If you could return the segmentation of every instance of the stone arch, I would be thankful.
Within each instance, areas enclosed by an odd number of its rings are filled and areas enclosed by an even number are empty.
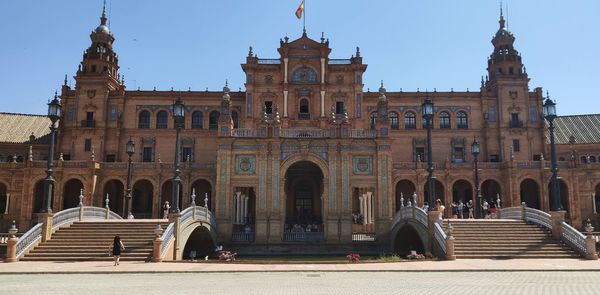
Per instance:
[[[595,193],[594,197],[595,205],[595,213],[600,213],[600,183],[598,183],[595,187]]]
[[[521,202],[525,202],[527,206],[532,208],[539,209],[541,208],[540,195],[540,188],[537,182],[530,178],[528,178],[521,181],[520,188],[520,198]]]
[[[123,182],[119,179],[114,179],[114,178],[104,182],[103,189],[103,193],[101,197],[98,201],[96,205],[98,207],[105,207],[106,205],[105,200],[108,193],[109,199],[109,206],[110,210],[116,213],[121,216],[127,216],[124,210],[125,206],[124,202],[126,201],[124,197],[126,192]]]
[[[492,204],[493,203],[495,204],[498,197],[502,198],[502,195],[500,183],[494,179],[487,179],[482,182],[481,187],[481,193],[484,199],[488,201],[488,203]]]
[[[562,179],[558,179],[559,187],[559,198],[561,203],[562,209],[563,210],[569,212],[570,212],[569,199],[569,195],[567,183]],[[548,195],[550,201],[553,193],[552,183],[551,180],[548,184]]]
[[[396,202],[395,201],[396,206],[395,207],[396,211],[400,210],[401,206],[401,198],[403,198],[405,203],[406,201],[410,199],[412,203],[412,195],[416,192],[416,188],[415,184],[411,181],[406,179],[402,179],[396,183],[396,190],[395,194]]]
[[[140,179],[135,182],[132,187],[132,213],[136,219],[145,218],[151,218],[152,214],[154,185],[150,180],[144,179]]]
[[[458,179],[453,183],[452,188],[452,201],[457,203],[462,200],[466,204],[469,200],[473,200],[473,203],[475,203],[474,196],[474,192],[472,184],[468,181],[463,179]]]
[[[435,178],[435,192],[434,199],[439,199],[448,207],[444,200],[445,200],[445,188],[443,184]],[[418,204],[419,206],[423,204],[425,203],[423,202],[429,202],[427,198],[428,198],[429,191],[427,183],[427,181],[425,181],[424,185],[423,183],[424,188],[424,192],[423,199],[422,203]],[[430,206],[433,204],[429,204]]]
[[[203,233],[208,233],[212,242],[213,250],[217,243],[216,239],[216,225],[212,225],[204,221],[197,220],[181,225],[182,226],[179,232],[179,236],[177,237],[179,246],[180,244],[185,246],[179,249],[183,249],[183,251],[177,251],[176,258],[177,260],[181,260],[184,257],[189,256],[189,251],[187,254],[185,251],[191,238],[192,244],[193,246],[194,242],[194,231],[196,234]],[[192,245],[190,248],[194,248]]]
[[[2,181],[0,181],[0,214],[4,214],[8,213],[8,208],[7,208],[9,204],[8,195],[8,185],[7,185]],[[0,227],[4,226],[0,222]]]
[[[197,226],[190,234],[185,242],[182,255],[182,259],[190,259],[194,258],[198,259],[202,259],[207,256],[214,256],[215,253],[214,250],[216,242],[212,238],[209,227],[204,226]],[[191,256],[193,250],[195,255]]]
[[[162,209],[163,208],[166,201],[167,202],[168,201],[172,209],[173,205],[172,203],[173,193],[173,183],[171,179],[164,181],[161,186],[160,195],[160,205]],[[183,202],[183,183],[184,182],[180,183],[179,198],[178,200],[180,212],[183,208],[182,204],[183,206],[182,200]],[[165,214],[161,208],[160,213],[160,217],[162,218],[166,218]]]
[[[37,181],[33,187],[32,196],[33,196],[32,205],[33,205],[32,209],[32,213],[38,213],[42,212],[43,201],[45,196],[44,195],[44,179],[41,179]],[[51,209],[53,202],[53,198],[50,203]],[[53,196],[53,191],[51,195]]]
[[[71,208],[77,207],[79,203],[79,197],[84,187],[83,183],[78,178],[72,178],[65,182],[63,186],[63,196],[62,194],[63,202],[63,210]]]
[[[324,205],[321,197],[326,189],[323,185],[323,172],[318,165],[310,161],[297,161],[286,169],[284,173],[285,177],[284,190],[286,196],[285,203],[285,220],[289,225],[296,224],[310,224],[315,223],[318,225],[323,223],[323,209]]]
[[[405,257],[413,250],[420,254],[431,253],[429,232],[426,227],[421,224],[411,220],[404,220],[392,228],[391,233],[391,251],[396,254],[400,255],[401,257]]]
[[[208,197],[207,207],[211,212],[213,209],[213,204],[212,200],[213,196],[213,187],[212,183],[208,180],[203,178],[199,178],[193,181],[191,185],[190,192],[195,191],[196,198],[195,202],[197,206],[204,206],[204,201],[205,197]]]

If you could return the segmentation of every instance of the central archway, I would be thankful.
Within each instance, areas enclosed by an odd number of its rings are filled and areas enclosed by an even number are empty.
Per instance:
[[[285,187],[286,203],[285,212],[286,216],[285,221],[285,232],[314,231],[322,232],[322,205],[323,183],[324,176],[322,171],[315,163],[308,161],[300,161],[291,165],[287,170],[285,174]]]

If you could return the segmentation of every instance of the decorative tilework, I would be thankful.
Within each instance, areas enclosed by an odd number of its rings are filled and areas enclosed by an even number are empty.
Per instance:
[[[272,206],[274,210],[278,210],[279,208],[279,189],[280,175],[279,177],[280,171],[280,162],[275,159],[273,160],[272,175]]]
[[[260,159],[259,164],[259,197],[258,195],[259,203],[259,209],[263,210],[266,209],[266,184],[267,180],[266,171],[267,167],[266,166],[266,161]]]
[[[361,94],[357,94],[356,97],[356,116],[357,118],[361,118],[362,114],[361,113]]]
[[[253,112],[252,111],[252,95],[251,93],[247,93],[247,109],[246,113],[247,117],[251,117]]]
[[[236,155],[235,160],[235,170],[236,174],[255,174],[256,170],[256,156],[254,155]]]
[[[353,146],[352,145],[351,150],[356,151],[373,151],[377,150],[377,147],[375,146]]]
[[[349,210],[350,208],[350,194],[349,189],[350,185],[349,176],[349,161],[342,161],[342,206],[344,210]]]
[[[372,157],[370,156],[354,156],[352,157],[353,169],[353,173],[357,175],[371,175],[373,171]]]
[[[227,159],[224,155],[221,160],[220,174],[219,203],[218,210],[222,213],[220,214],[219,215],[216,211],[217,216],[225,214],[226,202],[227,180],[226,178],[228,163]]]
[[[329,201],[329,210],[335,210],[337,206],[336,203],[336,165],[335,156],[332,156],[332,161],[330,161],[329,166],[329,197],[328,195]]]
[[[233,149],[244,150],[259,150],[260,148],[260,146],[256,145],[235,145],[234,144]]]
[[[388,206],[388,166],[387,155],[382,155],[380,156],[381,160],[381,169],[382,175],[381,179],[382,187],[381,197],[382,201],[382,217],[386,217],[387,216]]]

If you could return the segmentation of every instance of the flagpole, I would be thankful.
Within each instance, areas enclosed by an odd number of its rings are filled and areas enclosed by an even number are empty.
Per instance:
[[[304,9],[303,14],[303,33],[306,34],[305,22],[306,18],[306,2],[307,1],[303,0],[304,6],[303,4],[304,8],[303,6]]]

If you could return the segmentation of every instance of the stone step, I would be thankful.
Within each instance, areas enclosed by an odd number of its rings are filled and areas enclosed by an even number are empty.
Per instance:
[[[57,258],[55,257],[30,257],[26,256],[22,258],[21,257],[20,261],[105,261],[113,263],[113,256],[97,257],[78,256],[64,257]],[[150,260],[150,257],[140,258],[142,257],[125,257],[121,256],[120,261],[146,261]]]
[[[501,255],[488,255],[474,254],[468,255],[466,254],[456,255],[456,259],[551,259],[572,258],[579,258],[580,256],[576,254],[569,254],[565,253],[561,254],[554,254],[550,255],[546,254],[536,254],[525,253],[521,254]]]

